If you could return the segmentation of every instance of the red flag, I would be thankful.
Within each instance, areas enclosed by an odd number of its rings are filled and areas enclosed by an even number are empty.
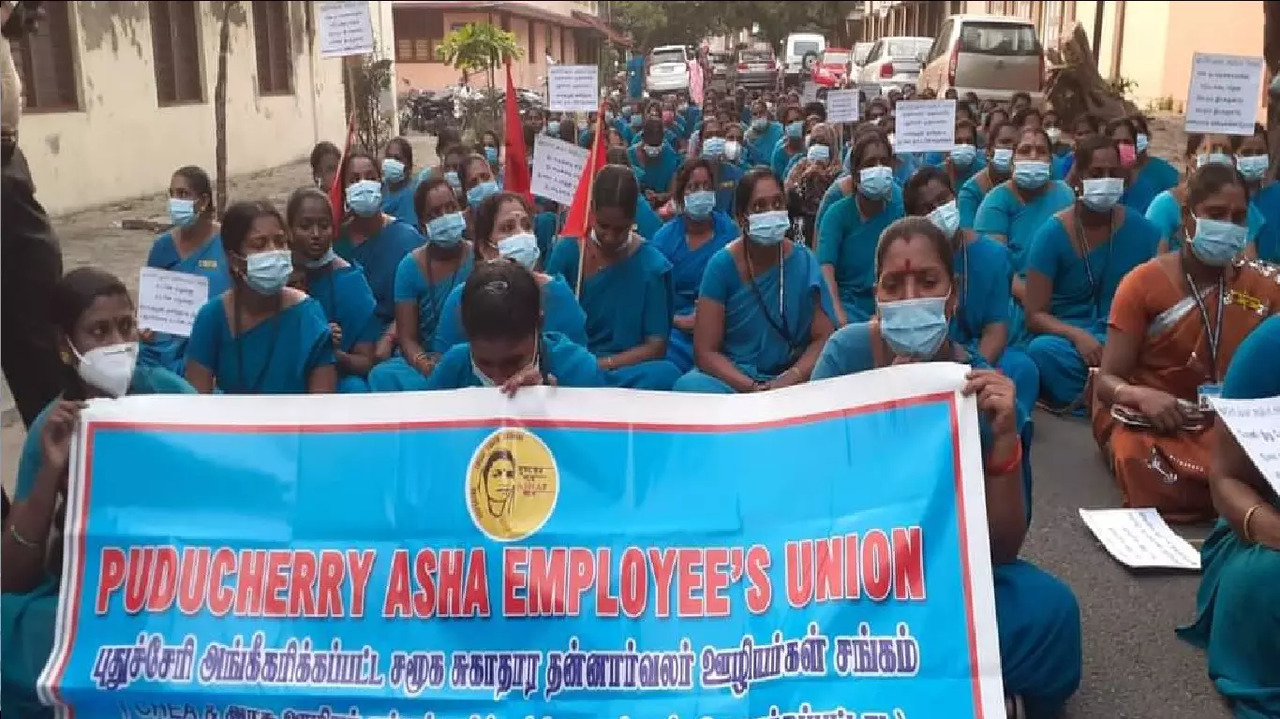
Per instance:
[[[344,215],[345,201],[343,182],[341,171],[346,158],[350,152],[354,134],[356,116],[353,110],[350,117],[343,148],[338,167],[339,171],[335,176],[332,185],[328,190],[328,194],[332,210],[335,236],[341,226],[341,222]]]
[[[594,139],[588,161],[579,177],[578,184],[561,233],[562,236],[579,238],[580,244],[592,224],[591,206],[592,202],[592,188],[594,177],[606,164],[606,134],[604,130],[605,113],[603,105],[598,112],[595,126]]]
[[[516,93],[513,81],[510,60],[506,65],[505,121],[504,145],[506,160],[504,183],[505,190],[523,195],[528,201],[532,202],[531,190],[531,174],[528,161],[528,149],[525,144],[523,128],[519,113]]]

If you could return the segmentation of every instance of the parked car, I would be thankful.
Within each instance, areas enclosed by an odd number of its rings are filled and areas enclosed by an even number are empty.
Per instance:
[[[947,89],[954,88],[960,96],[972,91],[983,99],[1008,100],[1015,92],[1027,92],[1037,104],[1042,100],[1045,77],[1045,58],[1035,27],[1030,21],[1020,18],[978,15],[956,15],[946,19],[939,30],[938,35],[925,57],[920,79],[920,86],[934,89],[940,97]]]
[[[810,79],[820,88],[834,89],[844,87],[848,79],[848,65],[850,58],[850,50],[841,48],[827,48],[820,59],[811,66]]]
[[[727,88],[729,69],[733,59],[732,55],[728,53],[718,52],[713,52],[709,54],[713,70],[712,73],[711,82],[714,88],[723,89]]]
[[[870,51],[874,44],[873,42],[859,42],[854,45],[850,60],[848,74],[850,78],[859,78],[861,69],[865,64]]]
[[[734,85],[748,88],[773,89],[777,87],[779,71],[778,63],[771,49],[744,49],[737,52],[737,62],[731,79]]]
[[[792,33],[786,37],[783,48],[784,77],[787,84],[799,84],[809,76],[811,66],[820,58],[826,47],[826,41],[824,35],[812,33]]]
[[[922,64],[921,60],[931,47],[933,39],[925,37],[887,37],[876,41],[869,52],[865,63],[861,70],[859,79],[860,85],[878,85],[884,93],[910,85],[916,85]]]
[[[650,53],[646,61],[646,89],[650,95],[675,92],[680,93],[688,93],[690,80],[689,73],[689,62],[690,56],[686,47],[681,45],[657,46]]]

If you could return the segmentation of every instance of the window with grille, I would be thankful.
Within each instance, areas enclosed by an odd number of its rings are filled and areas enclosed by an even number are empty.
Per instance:
[[[156,85],[158,102],[161,106],[205,102],[205,96],[200,67],[199,29],[197,15],[200,3],[194,2],[153,2],[149,4]]]
[[[288,2],[252,2],[254,36],[255,44],[259,93],[263,95],[283,95],[292,94],[293,66],[290,50],[289,33]]]
[[[69,2],[45,2],[43,6],[46,16],[35,31],[11,43],[12,54],[22,87],[25,110],[31,112],[75,111],[80,109],[76,75],[71,18]]]
[[[399,62],[417,63],[440,62],[434,53],[436,48],[443,39],[443,13],[439,11],[406,9],[393,11],[393,20],[396,44],[396,59]]]

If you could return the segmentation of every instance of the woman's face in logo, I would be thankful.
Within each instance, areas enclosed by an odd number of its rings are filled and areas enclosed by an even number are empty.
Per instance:
[[[504,513],[515,491],[515,464],[507,458],[498,458],[491,463],[484,476],[484,490],[493,515],[498,516]]]

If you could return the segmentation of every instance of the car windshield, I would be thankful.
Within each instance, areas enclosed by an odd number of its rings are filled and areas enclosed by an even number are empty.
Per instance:
[[[850,58],[847,52],[833,52],[829,51],[823,54],[822,64],[842,65],[846,64]]]
[[[855,64],[864,64],[869,53],[873,45],[872,43],[863,43],[854,48],[854,60]]]
[[[685,57],[683,52],[676,50],[667,50],[665,51],[656,51],[651,54],[650,59],[651,64],[673,63],[682,64],[686,62]]]
[[[892,57],[914,58],[928,51],[932,44],[932,40],[925,38],[899,38],[889,40],[887,44],[888,48],[887,54]]]
[[[998,23],[969,22],[964,24],[959,43],[959,52],[1006,56],[1035,56],[1039,54],[1039,46],[1034,29],[1029,25]]]
[[[772,53],[767,51],[745,51],[741,53],[741,62],[747,63],[772,62]]]
[[[818,54],[821,49],[819,43],[815,41],[806,41],[796,40],[793,45],[793,54],[799,56],[803,56],[810,53]]]

